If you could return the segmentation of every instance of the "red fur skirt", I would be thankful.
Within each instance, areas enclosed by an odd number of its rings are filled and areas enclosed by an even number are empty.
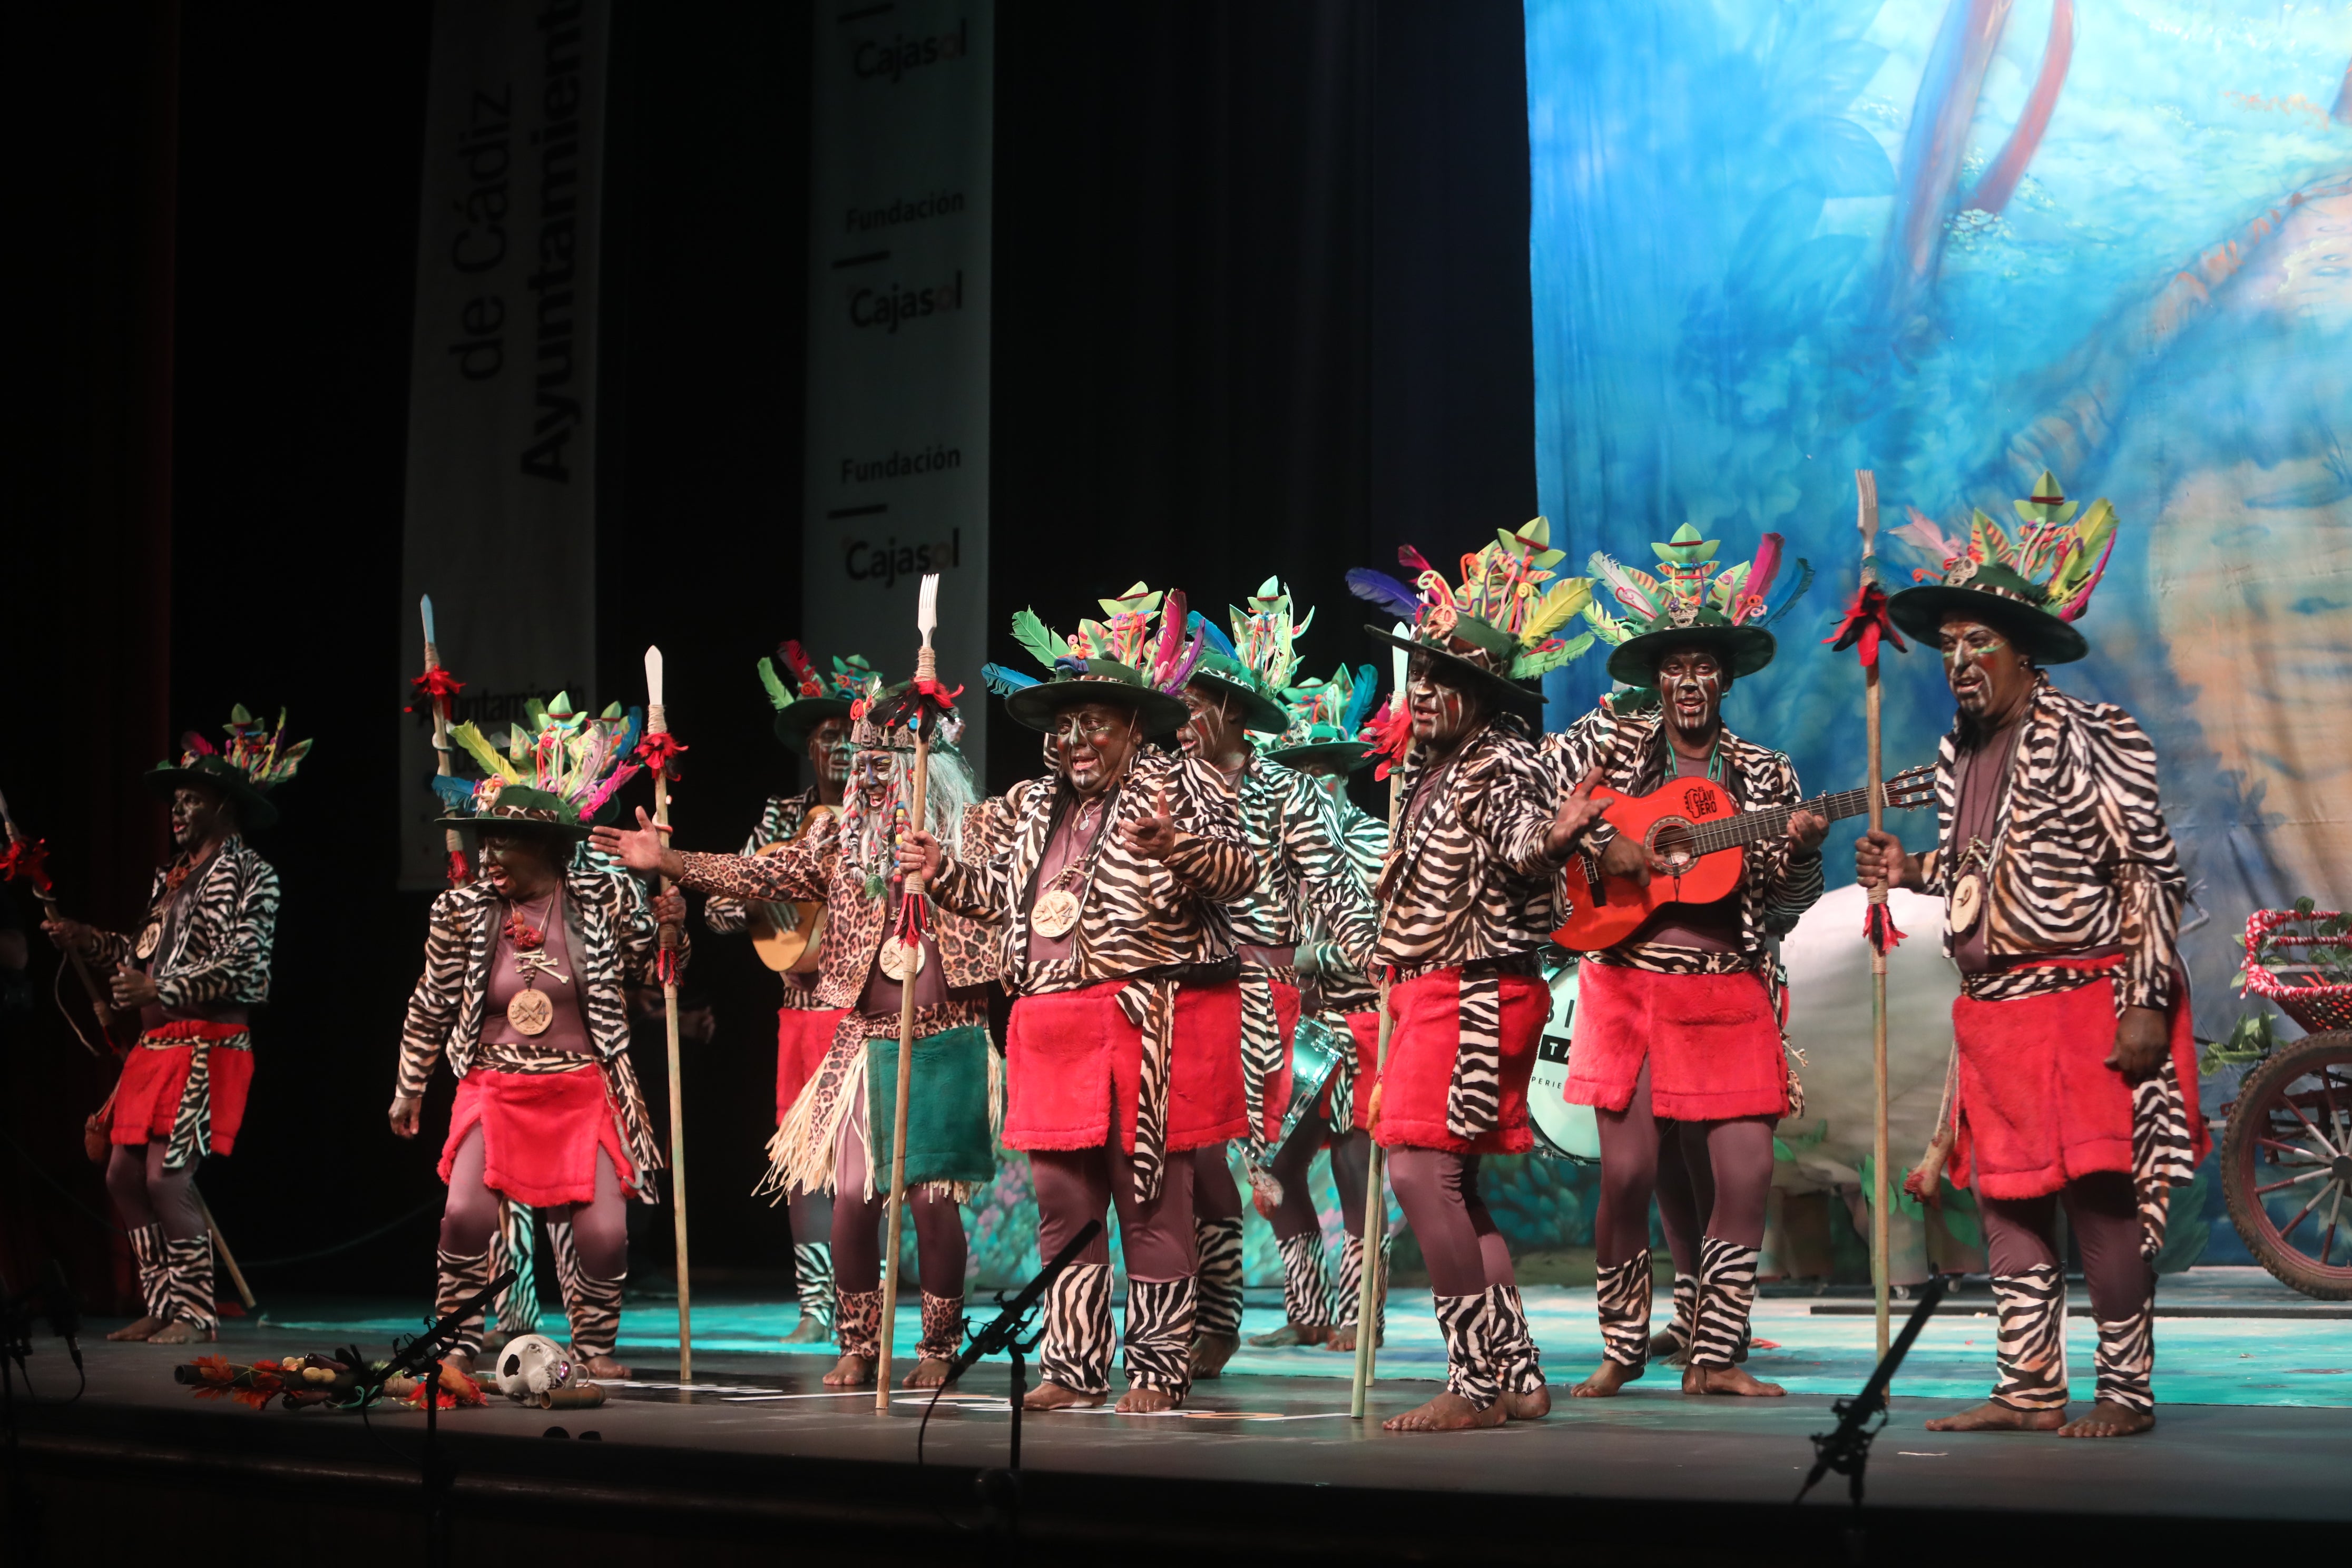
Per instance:
[[[779,1010],[776,1085],[776,1121],[781,1127],[810,1079],[814,1077],[828,1052],[838,1024],[850,1009],[805,1009],[787,1007]]]
[[[1072,992],[1021,996],[1013,1004],[1007,1029],[1004,1146],[1017,1150],[1071,1151],[1100,1148],[1116,1134],[1122,1151],[1134,1152],[1142,1035],[1116,1000],[1125,983],[1113,980]],[[1179,989],[1171,1053],[1166,1152],[1176,1153],[1244,1135],[1248,1128],[1240,1055],[1241,996],[1237,980],[1219,985]]]
[[[2056,1192],[2069,1181],[2092,1172],[2131,1172],[2133,1119],[2130,1089],[2120,1072],[2104,1064],[2113,1049],[2116,1023],[2112,979],[2102,978],[2090,984],[2052,994],[2004,1001],[1956,1000],[1953,1019],[1958,1051],[1957,1138],[1947,1167],[1953,1184],[1995,1198],[2027,1198]],[[2195,1153],[2200,1160],[2211,1144],[2198,1105],[2198,1052],[2182,984],[2169,1016],[2170,1052],[2181,1086]]]
[[[594,1063],[570,1071],[548,1074],[520,1074],[477,1068],[459,1081],[438,1173],[446,1184],[458,1148],[478,1124],[484,1139],[484,1184],[519,1203],[537,1209],[593,1201],[595,1194],[595,1157],[600,1148],[609,1155],[625,1191],[634,1194],[635,1173],[606,1095],[604,1074]]]
[[[1297,986],[1274,981],[1270,985],[1282,1047],[1280,1068],[1267,1079],[1260,1106],[1266,1139],[1277,1139],[1293,1091],[1295,1075],[1290,1055],[1297,1026],[1302,1012],[1300,994]]]
[[[132,1146],[169,1139],[194,1059],[191,1044],[151,1050],[143,1044],[132,1047],[124,1063],[109,1110],[110,1139],[113,1144]],[[207,1077],[212,1153],[230,1154],[246,1107],[254,1069],[252,1049],[215,1047],[209,1050]]]
[[[1651,1110],[1658,1118],[1702,1121],[1786,1114],[1789,1105],[1787,1067],[1780,1031],[1761,977],[1751,972],[1719,974],[1667,974],[1588,961],[1580,965],[1576,1016],[1565,1100],[1616,1112],[1628,1108],[1643,1065],[1648,1064]]]
[[[1538,1037],[1549,1012],[1549,990],[1539,978],[1505,973],[1497,978],[1500,998],[1500,1087],[1497,1125],[1474,1141],[1456,1139],[1447,1130],[1446,1108],[1460,1047],[1459,969],[1448,968],[1391,985],[1389,999],[1391,1025],[1387,1066],[1380,1075],[1378,1120],[1371,1134],[1382,1147],[1410,1146],[1461,1153],[1517,1153],[1534,1147],[1528,1110],[1528,1088]],[[1369,1098],[1360,1100],[1360,1114],[1370,1120]],[[1356,1029],[1359,1044],[1377,1032]]]

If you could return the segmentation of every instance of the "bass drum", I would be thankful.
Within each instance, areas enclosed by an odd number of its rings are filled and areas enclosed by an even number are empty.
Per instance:
[[[1341,1051],[1354,1049],[1353,1035],[1341,1036],[1310,1015],[1300,1017],[1294,1030],[1291,1063],[1293,1074],[1291,1094],[1273,1147],[1280,1149],[1315,1106],[1332,1079],[1341,1059]]]
[[[1564,1098],[1580,973],[1576,958],[1556,965],[1545,963],[1552,1006],[1540,1037],[1528,1089],[1530,1120],[1535,1137],[1536,1154],[1583,1163],[1597,1163],[1601,1155],[1596,1116],[1593,1107],[1569,1103]]]

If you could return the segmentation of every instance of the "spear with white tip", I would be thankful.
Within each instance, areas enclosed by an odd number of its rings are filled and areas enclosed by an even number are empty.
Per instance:
[[[683,1103],[682,1065],[677,954],[682,935],[677,926],[665,923],[659,929],[660,959],[658,971],[664,994],[669,1105],[671,1183],[674,1208],[676,1269],[678,1308],[679,1384],[692,1382],[688,1229]],[[646,753],[654,774],[655,816],[661,842],[667,847],[669,823],[669,781],[668,747],[651,739],[669,734],[664,700],[664,658],[657,647],[648,647],[645,658],[648,698]],[[666,875],[659,880],[659,892],[668,894],[675,886]]]

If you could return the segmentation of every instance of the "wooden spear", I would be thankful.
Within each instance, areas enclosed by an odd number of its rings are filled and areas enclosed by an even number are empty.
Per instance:
[[[1890,1344],[1890,1278],[1888,1032],[1886,996],[1887,963],[1884,946],[1872,941],[1874,1110],[1871,1258],[1875,1311],[1875,1341],[1878,1356],[1884,1360]],[[1868,826],[1873,834],[1882,830],[1884,821],[1881,674],[1877,658],[1864,659]],[[1879,581],[1874,542],[1878,523],[1874,472],[1856,469],[1859,531],[1862,536],[1861,581],[1865,590]],[[1872,891],[1870,902],[1884,905],[1889,897],[1886,889]]]
[[[906,1179],[907,1144],[917,980],[922,951],[919,936],[912,944],[901,942],[901,998],[887,1230],[875,1406],[877,1414],[888,1414]],[[931,640],[936,625],[936,598],[939,577],[934,574],[922,576],[919,602],[918,626],[921,640],[913,686],[908,693],[917,731],[909,819],[911,831],[926,831],[929,752],[931,720],[926,688],[937,682],[936,658]],[[923,898],[923,877],[919,870],[906,876],[900,907],[903,912]]]
[[[1350,1419],[1360,1419],[1366,1415],[1369,1389],[1374,1374],[1378,1332],[1376,1318],[1385,1282],[1385,1233],[1384,1159],[1370,1125],[1365,1130],[1370,1145],[1360,1275],[1355,1364],[1350,1398]],[[1389,1003],[1390,982],[1384,968],[1379,985],[1376,1064],[1384,1072],[1391,1028]],[[1389,783],[1389,851],[1393,854],[1402,796],[1400,790],[1401,767],[1391,766]],[[1407,656],[1400,648],[1394,658],[1393,700],[1402,701]],[[1373,1121],[1377,1120],[1380,1079],[1377,1075],[1370,1102]]]
[[[664,994],[669,1100],[671,1185],[673,1197],[680,1363],[678,1380],[683,1384],[692,1382],[688,1225],[686,1174],[681,1044],[676,958],[681,933],[676,925],[663,924],[658,934],[663,955],[660,970]],[[664,702],[663,657],[658,647],[648,647],[645,658],[648,695],[647,727],[649,735],[664,735],[669,732]],[[656,805],[655,818],[665,847],[669,821],[668,770],[656,752],[653,765]],[[661,878],[658,889],[666,895],[674,889],[669,878]]]
[[[433,722],[432,743],[436,754],[436,773],[446,778],[453,773],[452,751],[447,735],[452,709],[447,698],[429,689],[426,693]],[[466,858],[461,830],[452,827],[445,830],[445,843],[448,858],[447,873],[452,887],[465,886],[472,877]],[[420,607],[423,625],[425,664],[427,679],[443,668],[438,658],[433,602],[428,595],[421,596]]]

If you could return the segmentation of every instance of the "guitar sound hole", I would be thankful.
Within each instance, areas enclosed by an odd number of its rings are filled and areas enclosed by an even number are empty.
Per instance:
[[[1693,826],[1681,820],[1666,820],[1657,825],[1651,837],[1650,847],[1654,854],[1664,861],[1674,873],[1679,874],[1696,861]]]

